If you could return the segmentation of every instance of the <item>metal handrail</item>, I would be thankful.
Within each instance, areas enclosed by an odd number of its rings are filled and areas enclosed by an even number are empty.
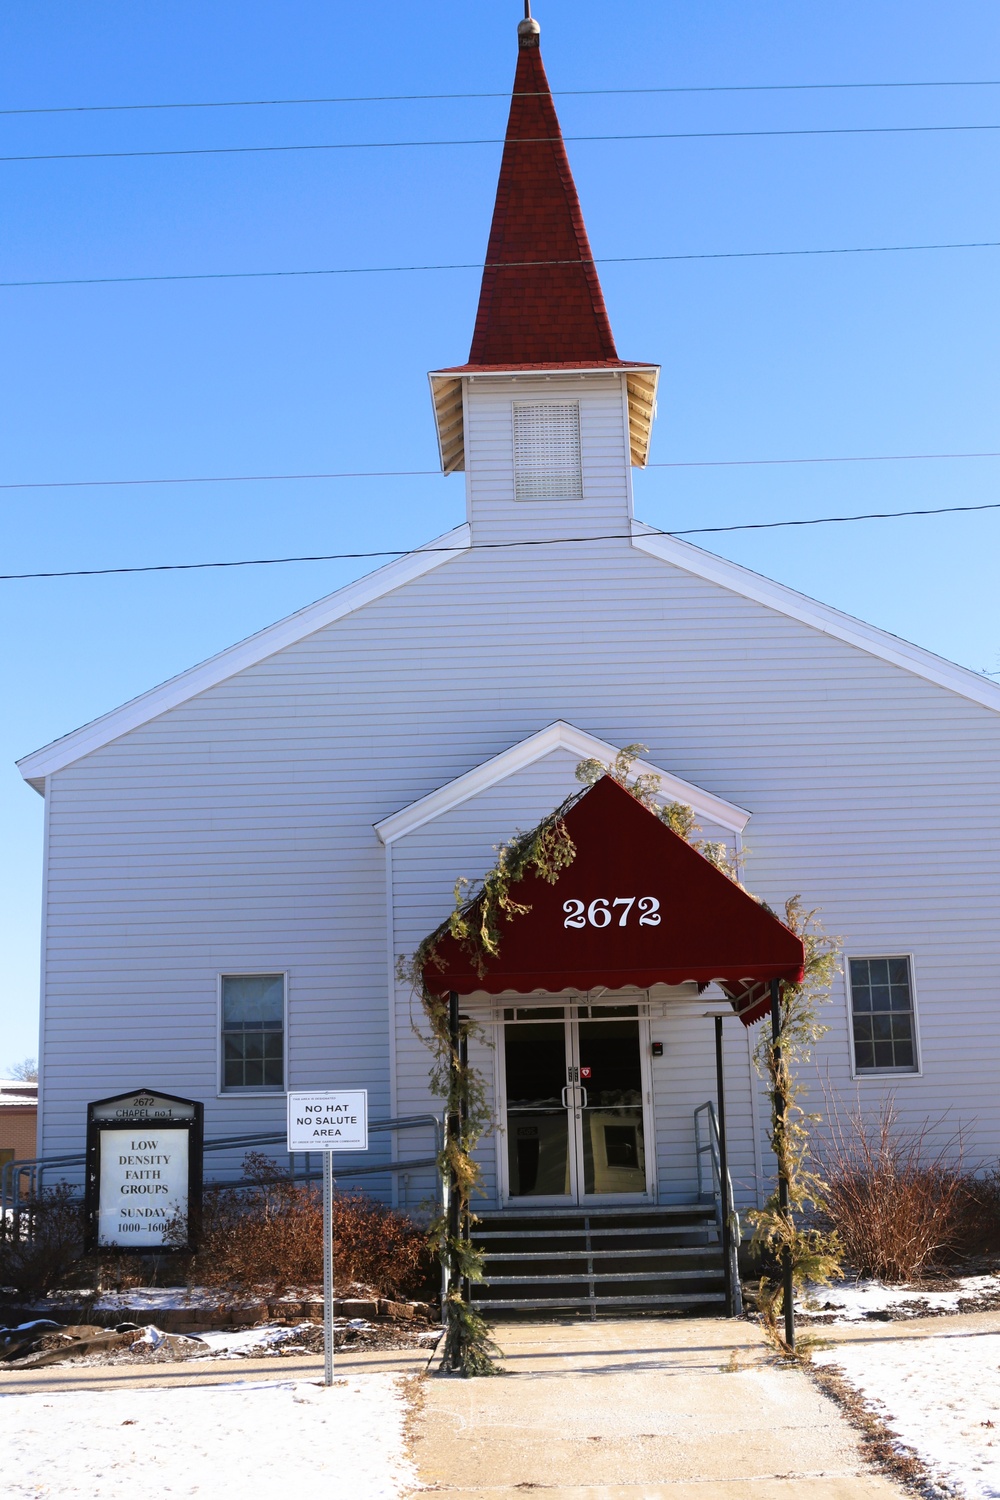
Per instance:
[[[57,1169],[83,1168],[87,1164],[84,1152],[64,1155],[38,1157],[5,1163],[0,1170],[0,1239],[9,1234],[18,1239],[21,1218],[29,1202],[43,1189],[45,1173]],[[433,1112],[381,1120],[369,1120],[369,1134],[393,1132],[430,1126],[434,1132],[435,1154],[431,1156],[337,1167],[336,1177],[348,1179],[390,1173],[395,1175],[438,1165],[444,1137],[444,1119]],[[287,1134],[282,1131],[209,1138],[203,1144],[204,1154],[272,1145],[285,1145]],[[313,1181],[323,1176],[321,1163],[314,1168],[310,1159],[320,1153],[288,1153],[293,1181]],[[244,1180],[240,1178],[218,1178],[205,1185],[232,1186]],[[305,1166],[295,1171],[295,1156],[305,1156]],[[363,1156],[360,1152],[343,1152],[343,1156]],[[27,1191],[22,1191],[22,1179],[28,1177]]]
[[[713,1101],[707,1101],[694,1110],[695,1139],[699,1197],[714,1199],[717,1223],[721,1241],[723,1237],[724,1216],[728,1207],[730,1282],[732,1289],[733,1315],[741,1317],[743,1309],[738,1267],[738,1248],[742,1240],[742,1232],[738,1213],[735,1208],[732,1179],[727,1167],[725,1175],[725,1193],[723,1193],[720,1138],[717,1112]],[[706,1174],[702,1158],[708,1152],[711,1165],[711,1186],[706,1188]],[[707,1126],[707,1138],[703,1142],[702,1119],[703,1115]]]

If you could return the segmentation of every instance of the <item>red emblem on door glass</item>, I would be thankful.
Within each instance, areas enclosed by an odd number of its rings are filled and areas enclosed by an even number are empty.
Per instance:
[[[580,1076],[582,1080],[589,1080],[592,1076],[592,1068],[589,1066],[582,1066],[580,1069]]]

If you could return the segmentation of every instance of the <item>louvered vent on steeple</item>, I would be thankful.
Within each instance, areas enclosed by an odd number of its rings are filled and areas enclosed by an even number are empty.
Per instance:
[[[579,402],[513,404],[513,434],[515,499],[520,500],[573,500],[582,498],[582,479]]]

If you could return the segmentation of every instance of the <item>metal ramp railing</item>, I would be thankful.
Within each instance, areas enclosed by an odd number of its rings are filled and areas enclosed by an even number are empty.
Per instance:
[[[742,1241],[741,1225],[734,1203],[732,1179],[727,1167],[723,1175],[721,1146],[717,1113],[713,1101],[707,1101],[694,1110],[694,1119],[699,1198],[714,1200],[717,1224],[727,1260],[727,1278],[731,1316],[742,1316],[743,1307],[738,1265],[738,1248]],[[710,1173],[706,1171],[703,1159],[706,1154],[710,1159]]]
[[[5,1163],[0,1170],[0,1239],[8,1237],[15,1240],[31,1233],[31,1207],[53,1174],[61,1170],[64,1175],[82,1172],[86,1165],[85,1152],[41,1157]],[[435,1169],[437,1202],[442,1202],[442,1185],[438,1168],[444,1133],[443,1117],[432,1113],[369,1121],[369,1134],[389,1133],[431,1128],[434,1138],[434,1155],[343,1166],[336,1165],[335,1180],[354,1179],[383,1174],[400,1175],[423,1169]],[[282,1131],[207,1138],[202,1145],[204,1154],[245,1151],[268,1146],[285,1146],[287,1135]],[[319,1153],[286,1153],[289,1161],[291,1179],[300,1183],[322,1179],[322,1159]],[[234,1186],[246,1180],[241,1176],[224,1177],[206,1178],[206,1186]]]

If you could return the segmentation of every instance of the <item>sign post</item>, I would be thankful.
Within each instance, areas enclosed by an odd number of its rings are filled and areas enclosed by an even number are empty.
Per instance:
[[[367,1090],[300,1093],[287,1095],[287,1148],[289,1152],[323,1152],[324,1384],[332,1385],[334,1373],[334,1348],[333,1207],[333,1169],[332,1154],[334,1150],[363,1151],[368,1150]]]

